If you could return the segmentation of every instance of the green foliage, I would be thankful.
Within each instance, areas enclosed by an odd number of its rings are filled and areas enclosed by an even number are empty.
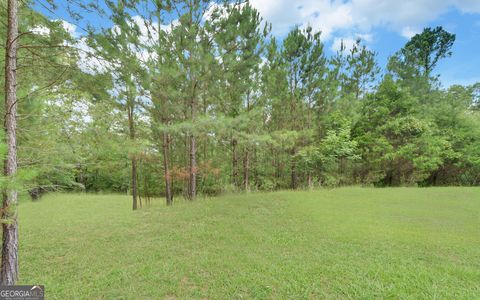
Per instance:
[[[270,33],[270,25],[263,21],[258,11],[248,3],[222,1],[213,4],[208,1],[107,1],[102,9],[94,3],[84,4],[83,9],[96,10],[111,23],[111,27],[89,28],[87,35],[71,36],[60,21],[49,20],[26,3],[21,6],[21,32],[34,31],[20,37],[22,47],[19,51],[19,109],[18,154],[20,171],[17,179],[2,179],[5,185],[24,189],[69,190],[131,192],[133,184],[132,163],[137,163],[137,188],[142,197],[165,194],[165,175],[170,172],[174,194],[185,194],[190,187],[191,173],[195,172],[199,193],[210,195],[242,190],[270,190],[303,187],[360,184],[383,186],[418,185],[480,185],[480,160],[479,85],[442,88],[433,72],[440,61],[450,56],[455,36],[440,27],[428,28],[414,37],[390,59],[386,73],[381,75],[376,54],[359,39],[348,52],[343,43],[336,55],[327,56],[320,33],[310,28],[295,27],[279,42]],[[99,64],[90,69],[85,67],[85,60]]]
[[[441,26],[433,29],[431,28],[425,28],[421,34],[417,34],[411,38],[411,39],[402,50],[402,54],[404,55],[407,62],[423,68],[423,74],[428,77],[431,71],[437,64],[440,59],[450,56],[452,54],[451,49],[455,40],[455,35],[445,31]]]
[[[320,141],[319,146],[308,146],[301,149],[297,154],[300,163],[301,169],[305,170],[318,176],[318,180],[321,185],[328,186],[336,186],[342,184],[351,184],[350,178],[353,165],[360,157],[357,153],[357,142],[351,139],[350,127],[346,126],[335,130],[329,130],[324,138]]]
[[[404,83],[406,86],[410,86],[414,89],[424,90],[428,90],[431,73],[441,59],[451,56],[451,49],[455,40],[456,36],[446,31],[441,26],[434,28],[425,28],[422,33],[415,35],[401,50],[391,57],[388,66],[390,72],[397,75]]]
[[[414,184],[425,179],[442,165],[450,147],[450,143],[445,137],[439,135],[435,123],[421,117],[419,99],[413,96],[405,89],[398,86],[388,75],[380,85],[378,93],[366,100],[363,107],[362,119],[357,124],[355,130],[356,139],[359,143],[362,157],[362,165],[359,171],[367,181],[361,180],[365,183],[382,179],[378,182],[384,185],[391,185]]]

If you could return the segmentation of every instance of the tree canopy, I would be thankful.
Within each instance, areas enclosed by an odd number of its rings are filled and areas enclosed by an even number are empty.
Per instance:
[[[81,11],[94,12],[109,20],[109,26],[100,27],[88,26],[83,34],[72,35],[61,20],[49,20],[26,1],[19,7],[18,92],[18,145],[19,171],[25,174],[24,186],[36,199],[42,192],[53,190],[115,191],[133,194],[133,208],[139,208],[155,196],[165,196],[169,205],[176,194],[193,200],[198,194],[211,195],[234,190],[262,190],[359,184],[381,186],[478,185],[480,164],[478,85],[441,87],[435,69],[439,62],[451,56],[455,35],[440,27],[428,28],[413,37],[392,57],[385,69],[378,65],[377,56],[359,38],[349,50],[343,45],[335,55],[326,54],[321,32],[316,32],[310,27],[295,27],[282,39],[274,38],[270,32],[271,27],[248,2],[168,1],[135,0],[84,3],[71,13],[81,21]],[[0,38],[5,45],[6,34],[1,34]]]

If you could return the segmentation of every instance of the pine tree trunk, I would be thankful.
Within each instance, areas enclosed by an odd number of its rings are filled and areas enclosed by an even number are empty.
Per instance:
[[[131,171],[132,199],[132,209],[135,210],[137,209],[137,161],[135,155],[134,153],[131,159]],[[132,105],[129,105],[127,109],[128,110],[128,114],[129,132],[131,141],[134,142],[135,140],[135,129],[134,124],[133,109]]]
[[[182,193],[184,197],[184,198],[189,199],[190,197],[190,135],[185,133],[184,146],[185,162],[185,170],[189,169],[188,170],[188,179],[187,176],[183,177],[183,181],[184,185]]]
[[[163,138],[162,142],[163,158],[164,171],[165,183],[165,193],[167,207],[173,204],[173,198],[171,188],[171,176],[169,166],[169,158],[170,140],[167,132],[163,130]],[[166,98],[163,98],[162,104],[161,121],[163,125],[167,125],[169,120],[168,117],[167,108],[168,102]],[[160,33],[162,32],[161,26],[162,22],[161,16],[162,16],[161,12],[163,7],[163,2],[157,2],[157,16],[158,20],[157,25],[158,25],[157,32]],[[162,40],[160,35],[158,35],[159,50],[160,50],[162,46]],[[162,53],[159,51],[158,56],[160,58]]]
[[[208,139],[208,135],[207,132],[204,136],[203,151],[203,162],[206,163],[207,161],[207,155]],[[203,115],[205,116],[207,115],[207,111],[208,105],[206,99],[205,93],[204,92],[203,99]]]
[[[258,174],[258,168],[257,170],[258,162],[257,153],[256,148],[254,148],[253,159],[253,174],[254,184],[257,189],[260,185]]]
[[[280,178],[281,174],[280,165],[279,157],[278,153],[274,150],[272,150],[272,165],[275,166],[274,173],[274,178],[276,179]]]
[[[249,191],[249,152],[248,148],[246,148],[243,162],[243,183],[244,189],[245,191]]]
[[[196,162],[196,139],[193,134],[192,134],[190,138],[190,183],[189,196],[190,200],[194,200],[196,196],[196,175],[197,171]]]
[[[16,77],[16,60],[17,48],[18,26],[17,14],[18,6],[17,0],[8,0],[8,25],[5,62],[5,113],[4,126],[7,148],[7,155],[4,162],[4,172],[5,176],[10,176],[15,175],[17,168],[16,127],[17,98],[16,91],[17,80]],[[4,190],[3,195],[3,200],[2,217],[3,221],[2,256],[0,278],[0,285],[14,285],[18,278],[18,226],[16,218],[17,190]]]
[[[165,189],[166,197],[166,204],[168,205],[172,205],[173,200],[172,196],[171,187],[171,177],[169,167],[169,141],[168,134],[167,132],[163,132],[163,146],[162,144],[163,152],[164,173],[165,179],[165,185],[166,191]]]
[[[144,192],[145,202],[146,206],[150,206],[149,200],[150,200],[149,194],[148,181],[146,176],[144,176]]]
[[[308,171],[307,180],[309,189],[313,189],[313,187],[312,176],[310,171]]]
[[[132,194],[132,198],[133,202],[132,205],[132,209],[135,210],[137,209],[137,162],[135,157],[134,156],[131,160],[131,167],[132,174],[131,174]]]
[[[190,134],[189,164],[189,191],[188,196],[190,200],[194,200],[197,192],[196,189],[197,182],[196,181],[197,166],[196,159],[196,138],[194,133]],[[190,100],[190,106],[191,122],[194,123],[196,119],[196,107],[195,102],[196,104],[195,93],[197,83],[195,82],[192,88],[192,96]]]
[[[292,189],[296,189],[297,187],[297,183],[296,162],[295,158],[296,150],[294,149],[292,149],[291,156],[291,187]]]
[[[231,144],[232,148],[232,183],[236,188],[238,185],[238,181],[237,183],[238,175],[238,164],[237,149],[237,145],[238,143],[236,139],[232,138]]]
[[[142,199],[141,192],[139,192],[138,195],[139,205],[141,209],[143,205],[142,203]],[[138,178],[137,181],[138,183]]]
[[[245,150],[243,161],[243,184],[244,190],[248,192],[249,190],[249,162],[250,164],[249,150],[248,146],[245,146],[244,152]],[[247,100],[246,107],[248,113],[250,113],[250,91],[248,91],[246,99]]]

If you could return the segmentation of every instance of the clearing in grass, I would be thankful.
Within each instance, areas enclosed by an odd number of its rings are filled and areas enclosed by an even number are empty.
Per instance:
[[[475,299],[480,293],[480,188],[391,188],[385,189],[344,188],[309,192],[256,193],[215,198],[175,204],[166,208],[160,198],[150,206],[132,213],[130,197],[119,195],[53,194],[37,202],[22,203],[20,209],[20,234],[21,284],[45,284],[47,298],[54,299],[164,299],[241,299],[407,298]]]

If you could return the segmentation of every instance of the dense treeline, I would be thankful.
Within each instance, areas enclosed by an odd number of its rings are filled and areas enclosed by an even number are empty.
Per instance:
[[[20,32],[29,33],[21,37],[18,55],[19,68],[18,145],[19,168],[33,197],[54,189],[127,192],[133,194],[133,209],[152,196],[165,196],[169,205],[176,194],[193,200],[197,194],[215,195],[224,191],[293,189],[324,186],[359,185],[389,186],[478,185],[480,181],[480,118],[478,110],[479,85],[442,87],[435,69],[438,62],[450,56],[455,37],[441,28],[428,28],[414,37],[392,57],[383,69],[377,63],[377,54],[368,49],[360,39],[350,50],[343,46],[334,56],[326,54],[321,34],[308,27],[295,27],[280,40],[270,34],[270,27],[247,2],[216,4],[198,0],[184,1],[107,1],[98,7],[91,5],[83,9],[98,10],[110,25],[104,28],[88,28],[80,35],[69,32],[64,22],[50,20],[24,3],[20,7]]]

